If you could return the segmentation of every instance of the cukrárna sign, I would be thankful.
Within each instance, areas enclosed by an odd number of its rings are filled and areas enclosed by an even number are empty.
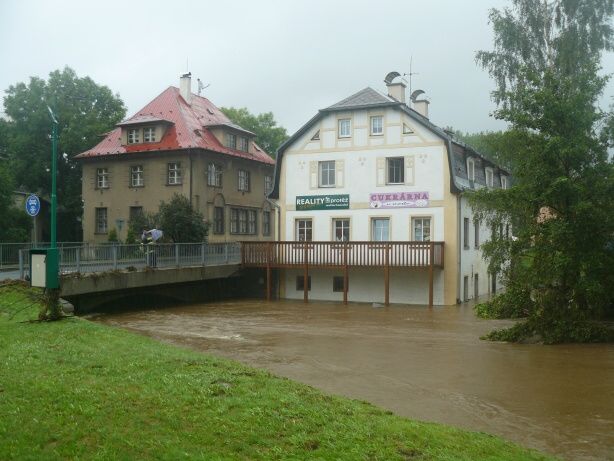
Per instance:
[[[307,196],[296,196],[296,211],[319,210],[328,210],[349,209],[350,199],[348,194],[341,194],[337,195],[329,195]]]
[[[428,207],[429,203],[429,192],[394,192],[390,193],[370,193],[370,208],[417,208]]]

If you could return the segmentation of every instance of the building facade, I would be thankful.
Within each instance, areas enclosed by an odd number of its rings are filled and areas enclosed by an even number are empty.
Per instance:
[[[310,299],[379,302],[449,305],[485,294],[492,290],[495,278],[489,273],[479,247],[491,233],[476,221],[465,196],[465,191],[482,187],[508,187],[508,173],[430,122],[428,116],[428,100],[414,100],[411,108],[406,102],[404,84],[387,77],[387,95],[367,88],[319,112],[285,143],[278,152],[274,186],[271,198],[278,200],[281,219],[280,240],[299,242],[338,242],[344,246],[330,245],[326,264],[315,255],[306,267],[283,264],[280,276],[281,296],[288,298],[301,298],[308,295]],[[338,251],[346,251],[336,258],[344,259],[346,267],[328,263]],[[307,286],[305,290],[305,275],[308,271]],[[424,242],[438,242],[429,247]],[[359,263],[346,265],[350,259]],[[383,243],[396,242],[392,247]]]
[[[274,160],[256,144],[254,134],[233,123],[209,100],[191,93],[191,77],[187,74],[181,77],[180,88],[169,87],[135,115],[121,123],[93,148],[76,156],[82,163],[82,195],[84,203],[83,226],[84,242],[106,242],[111,229],[115,228],[121,241],[126,238],[130,219],[140,213],[157,213],[161,201],[168,201],[177,193],[188,198],[193,208],[201,212],[209,226],[208,238],[210,242],[241,240],[270,240],[274,238],[275,211],[266,197],[272,188]]]

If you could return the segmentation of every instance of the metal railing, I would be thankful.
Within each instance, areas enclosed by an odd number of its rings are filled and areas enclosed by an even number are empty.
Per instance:
[[[0,242],[0,270],[17,270],[19,266],[19,250],[29,250],[33,248],[46,248],[50,246],[50,242],[44,242],[34,243],[30,242],[20,243],[4,243]],[[79,246],[84,245],[88,245],[81,242],[58,242],[57,244],[58,248]]]
[[[146,245],[138,244],[133,245],[119,244],[87,245],[59,248],[60,274],[105,272],[115,270],[141,270],[149,268],[192,267],[231,264],[239,264],[241,260],[240,244],[236,242],[230,243],[193,243],[161,244]],[[20,249],[19,275],[22,280],[29,271],[29,260],[28,249]]]

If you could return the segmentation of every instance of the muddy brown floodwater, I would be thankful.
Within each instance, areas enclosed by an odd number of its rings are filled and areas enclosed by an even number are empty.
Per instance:
[[[242,300],[235,301],[89,316],[96,321],[140,332],[158,339],[236,360],[314,386],[327,392],[365,400],[410,418],[437,422],[489,433],[572,460],[614,460],[614,345],[514,345],[481,341],[478,336],[510,322],[477,320],[469,306],[433,308],[406,306],[378,308],[363,304],[342,305],[333,303],[280,301],[272,302]]]

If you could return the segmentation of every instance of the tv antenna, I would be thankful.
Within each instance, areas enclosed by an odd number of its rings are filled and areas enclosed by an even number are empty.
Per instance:
[[[201,91],[209,87],[211,83],[204,85],[202,82],[198,77],[197,82],[198,88],[197,93],[200,97],[201,93]]]
[[[410,60],[409,73],[404,73],[403,76],[407,76],[409,77],[408,81],[409,85],[409,89],[410,95],[412,92],[412,77],[415,75],[419,75],[419,73],[415,72],[413,72],[413,56],[410,56]]]

